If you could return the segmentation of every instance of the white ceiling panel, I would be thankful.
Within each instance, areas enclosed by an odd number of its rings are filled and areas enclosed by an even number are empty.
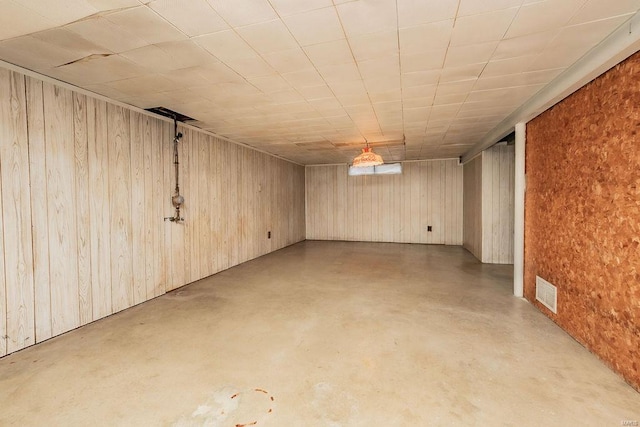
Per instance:
[[[451,39],[451,46],[457,46],[470,45],[485,42],[502,40],[510,27],[514,18],[518,12],[520,8],[511,8],[509,9],[500,10],[474,15],[460,17],[456,20]]]
[[[457,12],[459,0],[438,0],[434,1],[414,0],[397,0],[398,18],[398,26],[401,28],[409,27],[433,22],[446,20],[455,18]]]
[[[144,6],[140,6],[104,15],[106,19],[120,27],[135,31],[136,35],[144,40],[149,44],[153,44],[187,39],[186,35],[178,30],[171,24],[149,8]]]
[[[332,0],[307,0],[303,1],[299,0],[270,0],[270,2],[276,10],[280,16],[286,16],[328,7],[332,6],[333,4]]]
[[[20,36],[55,27],[56,23],[54,19],[50,18],[46,18],[28,7],[13,0],[0,0],[0,9],[3,13],[0,13],[0,40],[4,40]]]
[[[147,4],[148,6],[188,36],[197,36],[227,29],[229,28],[228,24],[221,18],[205,0],[192,0],[186,1],[164,0],[155,0]]]
[[[272,20],[278,17],[275,11],[267,0],[245,0],[239,1],[217,0],[207,0],[208,2],[227,23],[234,27],[239,27]]]
[[[628,15],[633,14],[640,8],[640,0],[609,0],[605,1],[599,0],[588,0],[583,6],[571,19],[567,24],[571,25],[583,23],[600,20],[604,17],[611,17]]]
[[[300,45],[305,46],[341,39],[345,37],[344,31],[338,18],[337,11],[333,7],[329,7],[298,14],[283,18],[285,23]]]
[[[401,51],[405,54],[421,53],[431,50],[446,49],[449,45],[454,24],[454,19],[449,20],[440,21],[408,28],[403,28],[399,30],[400,47]]]
[[[367,1],[353,1],[338,5],[337,8],[339,16],[346,33],[349,37],[377,32],[382,32],[397,29],[397,23],[396,4],[395,0],[369,0]]]
[[[460,156],[496,129],[504,119],[629,19],[640,8],[640,0],[191,0],[182,2],[173,0],[0,0],[0,59],[143,108],[162,106],[197,118],[193,125],[300,163],[349,162],[367,138],[387,160]]]
[[[298,44],[291,34],[286,26],[278,19],[242,27],[237,30],[240,36],[255,50],[261,54],[267,54],[290,49],[297,48]]]
[[[380,32],[350,37],[349,40],[349,45],[355,59],[359,61],[363,61],[387,56],[393,54],[399,54],[398,37],[398,33],[395,29],[394,31]]]
[[[65,28],[77,34],[84,39],[112,52],[118,53],[142,47],[151,44],[146,41],[132,28],[122,27],[108,20],[101,16],[95,16],[90,18],[69,24]]]

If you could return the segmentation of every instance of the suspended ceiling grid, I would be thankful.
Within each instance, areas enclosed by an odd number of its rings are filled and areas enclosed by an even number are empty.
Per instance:
[[[197,119],[193,124],[211,132],[303,164],[349,163],[367,140],[388,161],[456,157],[464,154],[496,125],[638,11],[640,0],[180,0],[0,0],[0,59],[140,108],[163,106]]]

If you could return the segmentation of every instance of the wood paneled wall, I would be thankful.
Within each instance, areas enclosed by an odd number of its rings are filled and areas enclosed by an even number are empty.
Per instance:
[[[499,144],[484,151],[478,156],[464,166],[464,247],[480,260],[485,263],[513,264],[514,208],[515,150],[513,145]]]
[[[482,152],[482,210],[483,238],[482,261],[486,263],[513,264],[514,208],[515,156],[515,145],[498,144]]]
[[[464,185],[463,228],[463,247],[470,251],[477,259],[482,260],[482,244],[483,240],[482,225],[482,153],[464,165]]]
[[[174,214],[170,199],[175,185],[172,147],[173,125],[169,122],[0,67],[0,297],[0,357],[160,295],[165,292],[304,239],[304,168],[185,127],[180,129],[185,135],[180,145],[181,192],[185,195],[184,223],[164,222],[163,218]]]
[[[403,163],[403,172],[399,175],[349,177],[347,165],[313,166],[306,167],[306,187],[307,239],[447,244],[462,245],[462,194],[463,184],[462,166],[454,159]],[[432,232],[427,231],[428,225],[432,226]]]
[[[591,350],[640,391],[640,204],[640,145],[638,133],[640,122],[640,53],[636,53],[527,124],[526,157],[527,186],[526,190],[524,296],[579,342]],[[557,314],[552,313],[535,300],[537,275],[557,286]]]

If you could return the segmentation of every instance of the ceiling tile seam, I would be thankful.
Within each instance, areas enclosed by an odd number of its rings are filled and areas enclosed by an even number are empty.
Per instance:
[[[431,119],[431,115],[440,85],[440,81],[442,76],[442,71],[443,71],[445,62],[451,46],[451,42],[452,38],[450,36],[440,70],[441,72],[438,76],[438,79],[436,83],[436,87],[434,95],[426,118],[427,122],[423,132],[426,137],[427,133],[429,128],[429,123]],[[452,31],[457,21],[460,7],[461,0],[458,0],[455,14]],[[444,141],[446,130],[442,135],[441,141]],[[425,144],[421,144],[420,153],[424,148]]]
[[[400,84],[400,110],[402,126],[403,142],[403,155],[406,160],[406,141],[405,136],[406,132],[405,128],[404,105],[404,97],[402,65],[401,57],[400,52],[400,30],[399,13],[398,0],[395,0],[396,12],[396,42],[398,53],[398,61]]]
[[[367,97],[372,110],[376,119],[377,126],[380,134],[384,134],[380,125],[379,117],[376,112],[372,102],[371,97],[365,83],[359,66],[354,54],[351,44],[345,30],[344,25],[336,4],[335,5],[335,0],[331,0],[339,21],[341,29],[345,38],[345,40],[349,48],[350,53],[359,75],[367,93]],[[358,126],[358,124],[354,121],[363,138],[368,141],[367,137],[363,134],[362,130]],[[347,114],[351,117],[349,113],[347,110]]]
[[[455,115],[457,117],[462,107],[466,102],[468,100],[469,96],[478,83],[479,78],[481,77],[489,62],[487,61],[478,75],[471,89],[467,93],[465,98],[460,105],[460,107]],[[512,25],[522,8],[523,1],[518,8],[518,12],[514,14],[509,24],[502,35],[500,40],[504,40],[505,35],[507,34]],[[451,128],[451,123],[447,128],[443,134],[443,141],[445,140]],[[498,48],[499,44],[498,43],[489,57],[490,59],[494,55]],[[454,21],[454,29],[455,27],[455,21],[456,23],[460,4],[460,1],[458,4],[458,10],[456,13],[456,18]],[[450,40],[445,57],[445,62],[447,56],[449,53]],[[437,95],[438,86],[436,89],[436,94],[434,97],[434,102]]]
[[[305,56],[314,67],[314,68],[325,84],[331,92],[336,100],[338,100],[333,90],[319,71],[300,43],[291,31],[276,8],[273,5],[270,0],[267,0],[267,2],[274,12],[280,21],[285,27],[287,31],[296,42],[298,46]],[[274,69],[260,53],[254,49],[252,45],[235,30],[235,27],[231,26],[220,14],[222,20],[233,30],[235,34],[247,44],[256,54],[259,57],[280,77],[281,73]],[[326,124],[331,125],[328,121],[314,105],[308,102],[307,98],[303,96],[297,88],[285,78],[285,80],[291,89],[297,93],[302,98],[313,108],[315,112],[322,116]],[[238,73],[228,64],[216,57],[219,60],[259,91],[263,93],[265,92],[253,84]],[[217,14],[219,12],[207,2]],[[330,5],[319,9],[331,7]]]

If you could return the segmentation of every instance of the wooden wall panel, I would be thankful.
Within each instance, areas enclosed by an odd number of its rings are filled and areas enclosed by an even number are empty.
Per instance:
[[[0,284],[0,356],[81,326],[242,262],[305,239],[304,193],[304,168],[180,125],[184,137],[180,144],[180,184],[186,200],[181,224],[162,220],[175,213],[170,201],[175,185],[172,144],[173,124],[134,110],[97,99],[18,73],[0,69]]]
[[[6,352],[11,352],[35,342],[34,311],[34,290],[31,221],[31,204],[29,188],[22,184],[29,182],[29,156],[27,140],[27,129],[25,83],[25,77],[15,72],[3,71],[0,75],[0,86],[6,95],[0,98],[0,114],[3,124],[0,128],[0,147],[1,197],[2,233],[4,248],[4,296],[6,300],[6,319],[3,336],[6,342]]]
[[[483,244],[481,261],[488,263],[513,264],[514,192],[515,168],[515,146],[511,145],[501,144],[486,150],[482,153],[482,221]]]
[[[144,118],[147,117],[138,112],[130,111],[130,162],[131,184],[130,192],[132,235],[131,234],[132,245],[133,303],[137,304],[147,299],[146,274],[145,215],[145,181],[144,146],[145,135],[149,133]]]
[[[482,259],[482,170],[483,163],[481,154],[464,165],[464,213],[463,226],[464,232],[463,243],[463,247],[470,251],[474,256],[480,260]]]
[[[333,240],[381,241],[415,243],[462,244],[462,169],[457,160],[440,160],[438,161],[408,162],[403,163],[403,175],[347,177],[347,165],[316,166],[306,167],[306,231],[308,239]],[[432,232],[427,231],[427,225],[432,225]]]
[[[34,303],[35,309],[34,318],[36,343],[52,337],[51,320],[51,302],[49,268],[49,255],[48,210],[47,195],[48,191],[44,126],[43,93],[42,82],[27,76],[26,80],[27,98],[28,138],[29,148],[32,217],[31,215],[32,232],[34,283]]]
[[[88,145],[90,198],[89,202],[91,225],[91,272],[92,306],[93,320],[107,316],[113,313],[111,271],[111,238],[109,178],[110,173],[109,167],[107,119],[107,104],[103,101],[93,99],[89,97],[87,101]]]
[[[93,320],[93,310],[91,280],[91,251],[90,236],[91,232],[90,219],[89,194],[88,147],[87,97],[81,94],[73,93],[73,122],[74,132],[75,168],[76,215],[78,270],[78,291],[80,324],[85,324]]]
[[[78,271],[78,256],[75,183],[75,151],[73,121],[73,95],[71,91],[45,82],[43,88],[47,182],[49,249],[49,260],[52,334],[57,335],[72,329],[80,325]]]
[[[640,53],[636,53],[527,124],[526,159],[527,186],[525,212],[525,265],[524,288],[525,297],[576,339],[623,376],[628,383],[640,391],[640,365],[639,361],[640,335],[640,148],[638,133],[640,125]],[[557,314],[552,313],[535,300],[537,275],[557,286]]]
[[[132,306],[135,302],[134,293],[133,261],[133,233],[131,199],[132,188],[131,169],[131,148],[130,111],[120,106],[108,104],[107,112],[108,132],[109,170],[110,220],[112,297],[113,311],[117,312]]]

